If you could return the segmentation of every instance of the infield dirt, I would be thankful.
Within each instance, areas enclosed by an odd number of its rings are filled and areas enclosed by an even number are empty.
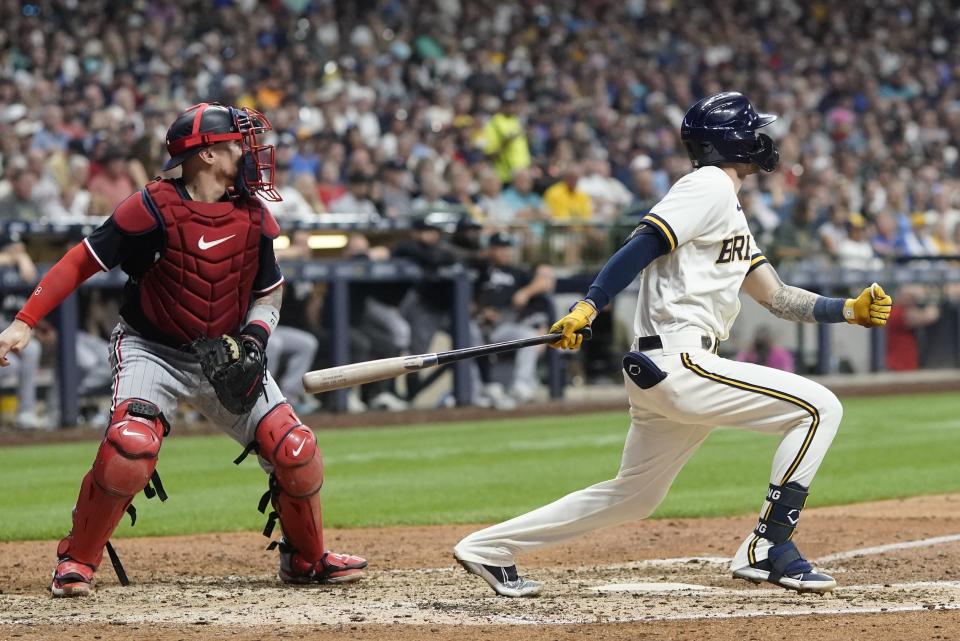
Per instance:
[[[264,551],[266,539],[255,533],[116,540],[133,585],[120,588],[108,562],[100,569],[95,593],[88,599],[53,600],[46,591],[56,544],[50,541],[0,544],[0,638],[27,640],[66,639],[154,639],[160,641],[183,639],[504,639],[778,639],[831,640],[960,639],[960,535],[960,498],[960,494],[806,510],[796,541],[813,560],[861,549],[862,554],[825,561],[821,566],[835,575],[841,586],[832,596],[801,595],[733,580],[721,558],[730,556],[754,522],[752,514],[737,518],[649,520],[606,530],[590,537],[530,554],[520,560],[523,572],[548,583],[543,597],[513,601],[495,596],[483,582],[457,568],[449,550],[472,526],[414,527],[329,531],[328,547],[364,555],[371,563],[364,581],[353,586],[289,588],[275,579],[275,553]],[[862,549],[921,540],[916,546]]]

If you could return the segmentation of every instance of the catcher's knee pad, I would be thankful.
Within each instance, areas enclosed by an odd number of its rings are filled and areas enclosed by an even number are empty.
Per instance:
[[[83,479],[73,515],[73,526],[70,534],[61,541],[58,550],[58,557],[72,559],[96,569],[100,564],[104,547],[135,495],[144,488],[154,471],[162,439],[169,427],[156,405],[142,400],[128,399],[119,404],[113,414],[111,423],[101,444],[92,468]]]
[[[768,509],[760,519],[754,533],[759,536],[779,544],[789,540],[799,521],[800,513],[804,506],[808,495],[807,489],[794,481],[781,486],[770,484],[767,495],[767,500],[770,504]]]
[[[302,424],[288,403],[281,403],[273,409],[262,419],[257,427],[255,437],[260,455],[274,467],[273,475],[280,490],[292,497],[303,498],[317,493],[320,489],[323,479],[323,466],[322,457],[312,430],[308,427]]]
[[[129,399],[118,404],[97,455],[93,468],[93,479],[106,493],[118,496],[133,496],[145,487],[155,469],[158,455],[167,424],[158,407],[146,401],[135,399]]]

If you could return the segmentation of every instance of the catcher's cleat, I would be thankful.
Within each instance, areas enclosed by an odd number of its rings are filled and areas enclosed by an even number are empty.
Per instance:
[[[90,592],[95,569],[88,565],[77,562],[69,558],[63,558],[58,563],[53,572],[53,578],[50,588],[53,597],[68,597],[87,596]]]
[[[516,565],[505,567],[492,566],[463,560],[457,558],[458,563],[469,573],[477,575],[486,581],[498,595],[515,598],[537,596],[545,585],[541,582],[525,579],[519,576]]]
[[[335,553],[328,551],[316,562],[309,562],[288,546],[281,545],[280,552],[279,578],[286,584],[308,584],[312,583],[327,584],[343,584],[356,582],[362,578],[364,574],[362,570],[367,566],[367,561],[359,556]]]
[[[799,593],[813,593],[824,594],[832,591],[837,586],[836,582],[831,576],[814,571],[813,567],[801,554],[793,542],[789,541],[769,547],[767,558],[733,571],[733,577],[744,579],[758,584],[765,581]]]

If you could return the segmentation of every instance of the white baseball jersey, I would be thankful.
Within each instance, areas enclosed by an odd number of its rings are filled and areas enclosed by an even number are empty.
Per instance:
[[[696,329],[725,341],[740,308],[738,294],[743,281],[749,271],[766,262],[751,235],[731,179],[718,167],[706,166],[681,178],[643,220],[662,234],[669,244],[671,252],[653,261],[640,275],[640,290],[635,319],[635,334],[642,337]]]
[[[769,478],[771,485],[809,487],[836,433],[843,408],[829,389],[794,374],[756,364],[726,359],[705,348],[700,340],[690,340],[690,334],[707,333],[724,340],[739,311],[738,293],[748,272],[767,262],[752,239],[731,180],[721,169],[708,165],[680,179],[643,220],[661,233],[672,250],[654,261],[642,272],[635,327],[638,337],[661,335],[664,345],[641,353],[665,376],[658,381],[643,377],[635,351],[625,357],[623,374],[630,405],[631,426],[616,477],[568,495],[538,509],[471,534],[458,543],[454,553],[459,560],[503,567],[515,564],[515,554],[573,538],[604,527],[649,516],[662,501],[679,470],[716,427],[732,427],[780,435],[780,443],[774,455]],[[774,504],[767,500],[762,503],[757,529],[746,536],[730,564],[734,573],[764,562],[774,542],[757,534],[771,515]]]

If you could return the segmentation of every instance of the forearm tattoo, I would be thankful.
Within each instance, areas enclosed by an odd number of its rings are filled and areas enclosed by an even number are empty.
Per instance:
[[[799,322],[817,322],[814,315],[814,308],[819,295],[799,288],[781,284],[775,292],[770,301],[761,303],[765,307],[774,315],[782,319]]]
[[[283,285],[280,285],[268,293],[261,297],[254,300],[250,306],[252,308],[258,305],[268,305],[280,310],[282,306],[283,296]]]

